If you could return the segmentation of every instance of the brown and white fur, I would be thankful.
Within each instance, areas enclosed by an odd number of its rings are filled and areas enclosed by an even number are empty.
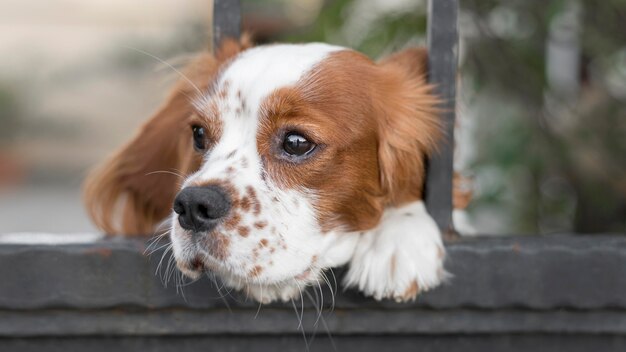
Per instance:
[[[198,277],[205,269],[217,273],[227,286],[245,291],[260,302],[299,297],[301,288],[318,282],[325,269],[349,264],[345,284],[377,299],[391,298],[401,301],[414,299],[418,293],[436,287],[444,277],[443,263],[445,254],[438,228],[425,209],[422,197],[425,158],[435,149],[441,135],[436,98],[426,80],[427,52],[421,48],[407,49],[376,62],[353,50],[324,44],[272,45],[251,47],[245,39],[240,42],[227,41],[215,55],[201,54],[183,71],[186,77],[180,80],[160,110],[140,128],[135,137],[87,179],[85,190],[86,205],[95,223],[107,233],[130,235],[150,234],[166,218],[171,226],[170,236],[178,268],[188,277]],[[171,206],[178,191],[191,187],[203,187],[215,184],[225,191],[232,207],[211,231],[199,232],[183,228]],[[292,158],[281,149],[282,138],[293,130],[317,146],[306,158]],[[192,128],[201,127],[206,135],[206,150],[194,152]],[[172,176],[170,172],[183,174],[184,181]]]

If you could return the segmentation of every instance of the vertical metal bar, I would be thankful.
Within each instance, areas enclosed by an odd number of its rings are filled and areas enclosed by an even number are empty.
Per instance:
[[[425,199],[428,210],[442,231],[447,232],[453,231],[452,214],[452,197],[454,134],[456,82],[458,59],[458,32],[457,28],[458,8],[458,0],[428,0],[428,36],[429,62],[429,82],[435,85],[435,91],[443,101],[442,107],[445,111],[442,115],[444,122],[445,136],[440,145],[439,152],[432,156],[428,163]]]
[[[213,0],[213,12],[212,16],[213,20],[212,30],[213,40],[213,50],[219,48],[221,41],[226,38],[239,38],[241,34],[241,5],[240,0]]]

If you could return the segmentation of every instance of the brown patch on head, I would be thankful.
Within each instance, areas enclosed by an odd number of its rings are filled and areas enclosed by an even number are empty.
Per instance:
[[[238,234],[243,237],[248,237],[248,236],[250,232],[250,228],[245,226],[239,226],[237,229]]]
[[[84,186],[84,198],[89,215],[97,226],[108,234],[141,235],[151,235],[155,226],[171,213],[172,203],[179,187],[179,178],[170,174],[157,172],[164,170],[176,170],[185,176],[197,170],[201,163],[201,156],[193,150],[191,132],[187,119],[194,111],[189,97],[195,95],[197,88],[205,92],[212,83],[218,71],[235,55],[251,46],[249,37],[244,37],[239,41],[227,39],[223,41],[215,56],[205,53],[198,55],[183,71],[185,78],[179,80],[161,108],[146,122],[129,142],[120,149],[101,166],[89,175]]]
[[[259,246],[266,247],[267,247],[268,243],[268,240],[266,239],[261,239],[259,243],[261,245]]]
[[[257,265],[248,273],[249,277],[253,278],[258,276],[263,270],[263,267],[259,266],[261,265]]]
[[[331,54],[293,87],[279,89],[262,101],[260,112],[263,121],[257,135],[257,147],[261,156],[267,160],[265,168],[270,179],[284,188],[311,189],[317,194],[316,208],[322,231],[327,232],[339,226],[355,231],[369,229],[377,225],[384,209],[389,206],[396,206],[422,198],[425,156],[432,151],[439,135],[439,121],[436,115],[438,101],[425,81],[427,56],[425,50],[410,49],[385,59],[377,65],[363,55],[352,51],[340,51]],[[297,163],[286,161],[280,157],[280,134],[295,129],[318,147],[306,161]]]
[[[266,221],[258,221],[254,223],[254,227],[260,230],[261,229],[265,228],[268,224]]]
[[[387,89],[389,94],[395,92],[395,94],[387,95],[385,103],[390,105],[389,114],[383,114],[380,125],[380,134],[381,140],[379,154],[379,160],[383,188],[388,194],[390,204],[403,204],[422,197],[422,191],[424,179],[424,158],[436,149],[439,140],[442,135],[442,122],[439,116],[441,101],[434,95],[432,86],[426,83],[428,54],[424,48],[410,48],[394,54],[380,61],[380,65],[389,75],[388,83],[394,86]]]

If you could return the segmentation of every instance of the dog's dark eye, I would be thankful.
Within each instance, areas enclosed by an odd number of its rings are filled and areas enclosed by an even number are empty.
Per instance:
[[[292,156],[302,156],[308,154],[317,146],[311,142],[301,135],[297,133],[292,132],[287,134],[284,139],[283,144],[283,148],[286,153]]]
[[[205,130],[204,128],[200,126],[194,125],[193,127],[192,125],[193,137],[193,141],[195,150],[200,152],[205,150],[206,148],[206,135]]]

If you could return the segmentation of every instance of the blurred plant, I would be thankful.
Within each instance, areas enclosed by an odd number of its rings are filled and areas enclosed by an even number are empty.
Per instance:
[[[313,41],[322,41],[351,47],[372,57],[376,57],[411,44],[425,44],[426,21],[425,0],[408,0],[393,1],[371,0],[334,0],[327,1],[315,23],[306,31],[299,33],[287,35],[283,40],[308,42]]]
[[[471,171],[475,174],[479,191],[469,211],[480,218],[497,217],[499,225],[486,230],[522,233],[575,232],[626,232],[626,32],[623,27],[626,20],[626,1],[554,0],[547,2],[512,0],[463,0],[461,4],[462,70],[461,113],[472,119],[473,131]],[[300,41],[320,40],[349,46],[375,57],[410,44],[423,43],[426,23],[425,0],[336,0],[328,1],[310,32],[287,36],[287,40]]]
[[[11,88],[7,85],[0,83],[0,147],[9,144],[18,132],[19,124],[20,105],[16,96],[14,88]]]

